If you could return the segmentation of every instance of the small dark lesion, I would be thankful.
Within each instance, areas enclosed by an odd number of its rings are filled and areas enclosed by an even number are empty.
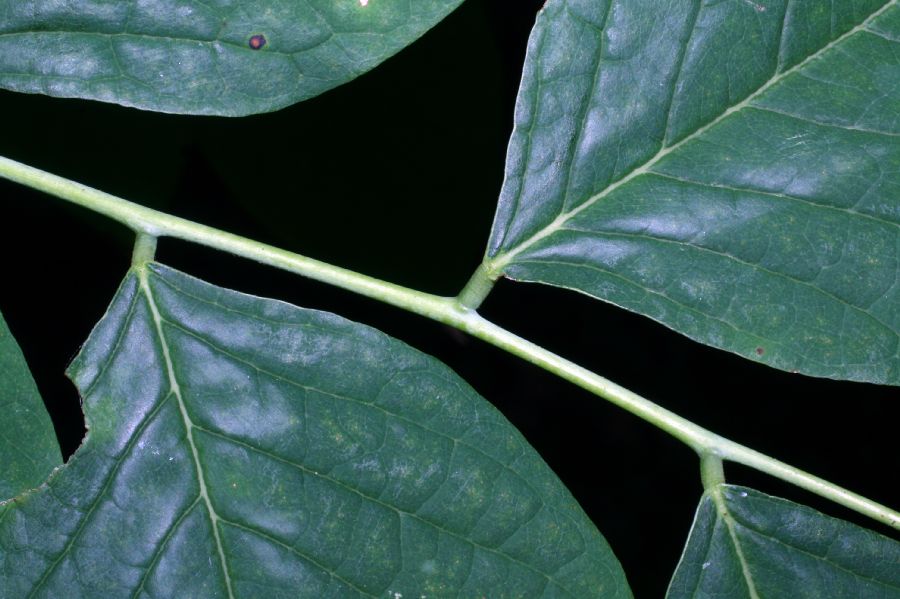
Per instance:
[[[755,351],[758,356],[762,356],[765,352],[764,348],[762,347],[757,347]]]
[[[267,43],[266,37],[262,34],[255,34],[250,37],[248,41],[249,47],[253,50],[259,50],[263,48]]]

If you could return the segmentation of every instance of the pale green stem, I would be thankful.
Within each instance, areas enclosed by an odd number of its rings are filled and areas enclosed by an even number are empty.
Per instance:
[[[440,315],[453,301],[408,289],[319,261],[157,211],[0,156],[0,176],[55,196],[109,217],[148,237],[172,237],[196,243],[250,259],[362,294],[408,310],[441,320]]]
[[[703,485],[705,491],[712,491],[725,482],[723,463],[720,457],[710,454],[701,454],[701,478]]]
[[[132,256],[132,266],[138,266],[154,260],[157,244],[157,237],[143,233],[137,233]]]
[[[522,358],[615,404],[681,440],[706,459],[725,459],[751,467],[792,483],[900,530],[900,513],[849,491],[717,435],[618,385],[484,319],[470,306],[480,304],[490,287],[488,273],[476,274],[475,283],[470,283],[460,299],[441,297],[405,288],[183,219],[162,213],[14,161],[0,157],[0,176],[48,193],[105,215],[132,228],[139,236],[135,257],[139,260],[152,258],[155,238],[165,236],[201,244],[349,290],[430,318],[457,328]]]
[[[472,310],[477,310],[492,289],[497,279],[497,275],[491,276],[487,271],[484,264],[480,264],[466,285],[457,297],[457,301],[463,306]]]
[[[509,332],[482,318],[476,312],[466,312],[460,324],[450,323],[467,332],[545,369],[601,397],[665,431],[694,449],[708,460],[718,458],[745,465],[791,483],[900,530],[900,513],[876,502],[718,435],[600,376]]]

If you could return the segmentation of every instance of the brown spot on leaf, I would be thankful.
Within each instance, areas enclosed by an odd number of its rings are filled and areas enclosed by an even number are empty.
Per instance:
[[[254,50],[258,50],[262,48],[267,44],[267,40],[263,34],[259,34],[251,36],[248,43],[250,48]]]

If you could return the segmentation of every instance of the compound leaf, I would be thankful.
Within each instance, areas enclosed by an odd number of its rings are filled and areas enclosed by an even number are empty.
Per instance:
[[[19,497],[0,521],[0,597],[396,597],[445,596],[630,597],[624,574],[607,544],[556,477],[509,423],[444,365],[381,333],[332,315],[221,289],[153,263],[133,269],[69,371],[83,396],[89,434],[79,451],[42,489]]]
[[[760,597],[775,599],[819,599],[825,597],[852,597],[856,599],[884,599],[900,597],[900,544],[888,538],[789,501],[766,495],[751,489],[727,485],[720,485],[706,493],[701,501],[685,550],[668,591],[668,599],[719,597],[754,599]]]
[[[245,0],[152,0],[60,2],[56,0],[0,0],[0,87],[16,91],[98,100],[163,112],[233,116],[272,111],[322,93],[368,71],[409,44],[457,7],[463,0]]]
[[[489,272],[574,289],[648,316],[696,340],[779,368],[826,377],[900,385],[900,284],[900,7],[896,0],[850,0],[829,3],[794,0],[548,0],[532,33],[507,161],[506,176],[485,264]]]

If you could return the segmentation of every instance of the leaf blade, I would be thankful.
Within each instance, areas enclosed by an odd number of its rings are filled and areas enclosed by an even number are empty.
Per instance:
[[[167,0],[149,3],[81,3],[70,6],[43,0],[26,4],[4,0],[0,4],[4,19],[0,26],[0,87],[15,91],[99,100],[149,110],[174,113],[237,116],[273,111],[317,95],[361,75],[418,38],[460,4],[462,0],[429,0],[412,3],[394,0],[323,2],[316,0],[234,0],[209,4],[190,0]]]
[[[900,578],[897,574],[900,561],[900,545],[890,539],[843,521],[829,517],[801,505],[739,486],[721,485],[714,490],[704,494],[682,558],[672,580],[667,597],[707,597],[711,596],[758,597],[900,597]]]
[[[3,407],[2,424],[0,428],[0,454],[3,460],[3,467],[0,473],[0,501],[17,496],[25,490],[37,487],[45,480],[52,470],[62,464],[62,457],[53,426],[22,353],[1,313],[0,315],[0,387],[2,394],[0,401]]]
[[[26,495],[0,523],[0,596],[54,596],[64,587],[68,596],[259,596],[374,596],[391,592],[426,594],[501,592],[513,595],[556,596],[631,595],[612,552],[555,477],[504,419],[443,365],[378,332],[334,316],[220,289],[155,264],[140,274],[130,274],[70,371],[83,392],[91,433],[82,448],[51,481],[48,491]]]
[[[519,280],[541,282],[573,289],[646,315],[696,340],[779,368],[820,376],[896,384],[900,381],[896,276],[900,213],[896,193],[900,147],[896,135],[900,105],[886,92],[900,77],[900,65],[888,41],[869,32],[895,24],[896,2],[849,2],[832,15],[821,5],[777,2],[683,3],[591,3],[555,1],[547,4],[533,32],[507,162],[507,173],[487,254],[488,270]],[[868,60],[846,94],[820,94],[801,104],[797,84],[821,71],[833,73],[831,87],[862,59]],[[851,130],[839,127],[851,114],[863,119]],[[881,111],[865,120],[867,105],[873,101]],[[807,122],[830,112],[834,123]],[[872,85],[873,68],[881,69],[880,86]],[[797,115],[785,115],[787,101]]]

